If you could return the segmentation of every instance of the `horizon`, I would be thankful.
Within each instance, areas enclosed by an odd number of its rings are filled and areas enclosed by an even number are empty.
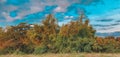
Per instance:
[[[41,20],[44,20],[46,15],[51,14],[53,14],[58,21],[59,26],[60,25],[68,23],[68,22],[76,20],[80,15],[80,14],[84,13],[90,21],[90,24],[98,31],[96,32],[104,33],[119,32],[120,30],[120,0],[108,0],[110,1],[106,0],[0,0],[0,27],[4,27],[8,25],[16,25],[22,22],[25,22],[31,24],[37,24],[41,22]]]

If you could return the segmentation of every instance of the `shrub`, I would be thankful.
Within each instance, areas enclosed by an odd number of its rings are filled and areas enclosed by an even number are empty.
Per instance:
[[[44,45],[42,46],[36,47],[34,51],[34,54],[42,54],[47,52],[48,51],[48,47]]]

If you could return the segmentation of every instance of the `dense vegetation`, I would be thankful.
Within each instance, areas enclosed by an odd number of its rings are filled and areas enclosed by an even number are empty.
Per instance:
[[[69,53],[90,52],[111,52],[109,53],[116,52],[120,52],[120,37],[117,38],[113,37],[106,37],[104,38],[100,37],[96,37],[95,35],[95,31],[91,25],[89,25],[89,20],[87,19],[84,21],[83,22],[84,17],[82,14],[79,19],[80,20],[74,21],[72,21],[67,24],[60,26],[57,23],[57,21],[51,14],[47,16],[45,20],[43,20],[41,24],[34,24],[20,23],[19,25],[13,26],[9,26],[4,29],[1,26],[0,31],[0,54],[34,54],[51,53]]]

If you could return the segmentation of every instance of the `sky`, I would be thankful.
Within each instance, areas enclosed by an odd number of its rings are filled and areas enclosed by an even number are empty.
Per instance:
[[[79,17],[81,13],[84,13],[89,20],[90,20],[90,24],[98,31],[96,32],[113,32],[120,31],[120,0],[0,0],[0,27],[4,27],[10,25],[16,25],[22,22],[25,22],[31,24],[38,24],[43,20],[44,20],[47,15],[49,14],[53,14],[56,19],[58,20],[58,24],[60,25],[65,24],[71,21],[78,20],[78,16]]]

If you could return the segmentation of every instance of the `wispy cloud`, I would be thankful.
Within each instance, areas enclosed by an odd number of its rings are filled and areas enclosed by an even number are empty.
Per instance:
[[[6,22],[11,22],[18,19],[21,19],[21,17],[17,16],[16,17],[12,17],[8,14],[10,13],[3,12],[2,13],[6,20]]]
[[[62,12],[67,12],[67,8],[73,4],[76,3],[87,5],[87,4],[91,4],[92,2],[96,2],[96,0],[84,0],[86,1],[80,0],[0,0],[0,4],[2,5],[0,5],[2,9],[0,9],[0,12],[4,12],[2,13],[7,12],[7,14],[11,13],[10,12],[15,10],[19,12],[17,14],[18,16],[14,18],[13,18],[8,15],[6,16],[6,14],[3,15],[6,19],[7,18],[9,17],[9,21],[8,19],[5,20],[10,22],[15,20],[17,20],[15,19],[19,17],[22,18],[27,15],[35,13],[44,11],[45,7],[49,5],[49,6],[53,6],[56,5],[57,7],[51,11],[53,11],[53,13]],[[1,15],[3,14],[0,14]]]
[[[120,20],[120,1],[118,0],[119,1],[112,0],[108,1],[106,0],[0,0],[0,23],[1,21],[0,25],[4,25],[2,23],[16,24],[22,22],[36,23],[42,21],[40,20],[44,19],[45,15],[48,14],[52,13],[58,20],[59,21],[59,25],[60,25],[64,24],[73,20],[75,20],[78,18],[81,13],[85,13],[87,15],[91,22],[92,23],[89,23],[93,25],[96,30],[97,28],[97,32],[103,32],[114,31],[114,29],[115,29],[119,30],[117,26],[119,26]]]
[[[96,15],[90,16],[88,17],[92,20],[91,24],[93,24],[93,25],[97,30],[97,32],[107,32],[120,31],[120,29],[119,31],[120,25],[119,27],[120,23],[118,22],[120,18],[120,9],[117,9],[110,11],[101,15]],[[113,29],[110,29],[111,28]],[[106,29],[107,29],[107,30],[106,31]]]

